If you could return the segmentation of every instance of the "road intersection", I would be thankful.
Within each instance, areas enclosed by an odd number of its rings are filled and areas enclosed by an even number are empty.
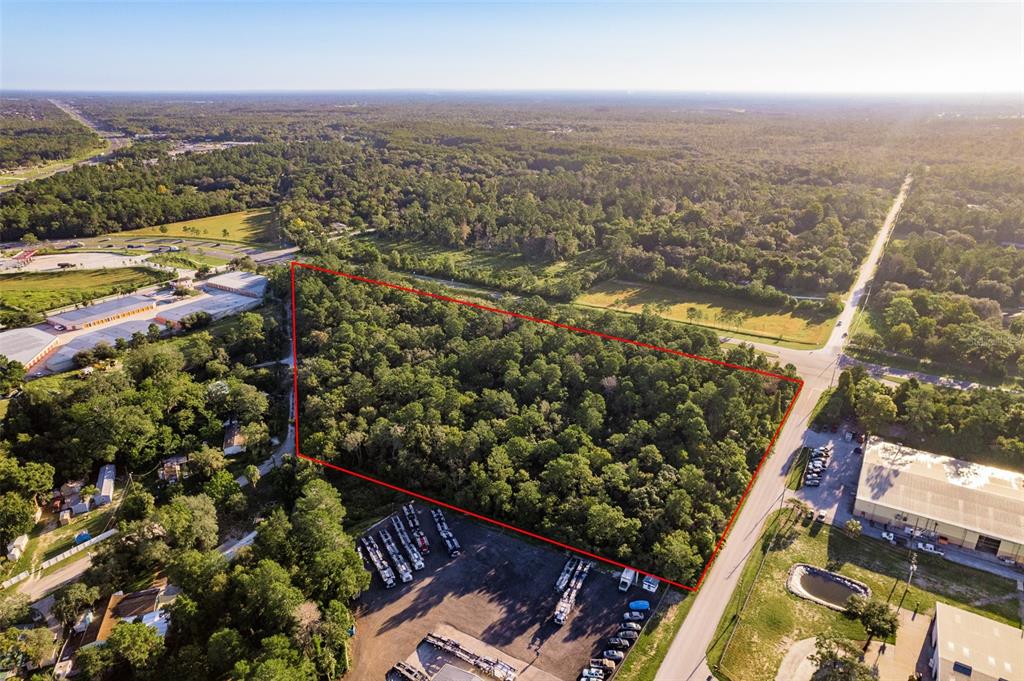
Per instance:
[[[865,301],[880,258],[888,242],[913,180],[908,174],[863,262],[834,328],[825,346],[815,350],[796,350],[759,343],[751,343],[755,348],[777,356],[781,365],[793,364],[804,383],[775,444],[774,453],[767,457],[744,503],[701,586],[686,618],[655,677],[655,681],[705,681],[713,676],[707,662],[706,652],[712,642],[715,631],[741,575],[743,566],[759,538],[764,521],[784,500],[786,475],[791,458],[801,445],[817,400],[832,385],[838,372],[851,325],[858,307]]]

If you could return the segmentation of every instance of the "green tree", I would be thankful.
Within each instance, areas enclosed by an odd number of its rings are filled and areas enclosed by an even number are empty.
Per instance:
[[[77,654],[75,659],[76,665],[80,670],[85,679],[89,681],[101,681],[114,669],[115,661],[113,650],[107,646],[92,646],[81,649]]]
[[[123,518],[129,520],[144,520],[150,518],[153,514],[155,510],[155,497],[148,491],[136,485],[131,492],[125,496],[121,504],[120,510]]]
[[[864,647],[865,651],[875,637],[888,638],[895,635],[899,625],[898,618],[896,612],[889,604],[879,601],[872,601],[865,605],[858,618],[869,635]]]
[[[168,504],[160,508],[155,515],[155,520],[165,531],[168,544],[172,547],[182,550],[192,548],[203,550],[211,549],[216,546],[218,529],[216,508],[210,498],[204,494],[193,496],[180,496],[175,498]]]
[[[140,622],[131,622],[121,621],[115,626],[107,640],[107,644],[116,659],[124,660],[135,670],[143,669],[162,654],[164,645],[163,640],[154,628]]]
[[[208,480],[227,466],[227,460],[222,450],[205,444],[201,449],[189,455],[189,464],[190,470],[201,476],[204,480]]]
[[[68,629],[73,626],[83,612],[99,599],[99,590],[95,587],[90,587],[81,582],[72,582],[59,590],[55,596],[51,612],[64,627]]]
[[[816,667],[815,671],[812,676],[812,681],[873,681],[878,678],[876,673],[861,661],[860,652],[850,642],[830,634],[819,634],[816,639],[815,652],[808,658]]]
[[[856,519],[850,518],[844,525],[844,529],[848,535],[855,538],[860,536],[863,530],[861,522]]]
[[[32,502],[12,492],[0,495],[0,546],[5,547],[17,537],[28,532],[33,527],[36,508]]]

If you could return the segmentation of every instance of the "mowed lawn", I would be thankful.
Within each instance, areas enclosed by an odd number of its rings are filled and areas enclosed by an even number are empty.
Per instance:
[[[662,316],[668,319],[699,325],[730,333],[746,335],[765,342],[784,341],[799,347],[821,347],[827,340],[834,323],[833,318],[817,323],[798,316],[789,310],[740,301],[711,293],[679,290],[660,286],[612,280],[599,283],[573,301],[584,306],[614,309],[638,314],[649,304]]]
[[[34,312],[40,312],[75,303],[84,302],[119,292],[127,292],[135,289],[169,280],[174,274],[145,267],[127,267],[107,269],[55,271],[51,272],[27,272],[0,274],[0,306]]]
[[[735,681],[773,681],[783,657],[794,642],[828,631],[852,640],[863,641],[867,637],[861,625],[838,612],[792,595],[785,587],[791,565],[801,562],[829,569],[867,584],[874,598],[932,617],[937,600],[1016,626],[1020,624],[1016,585],[1011,580],[955,564],[941,558],[918,554],[919,566],[911,588],[905,592],[909,563],[908,551],[868,538],[851,538],[841,529],[797,518],[789,509],[779,512],[768,525],[760,543],[751,554],[717,630],[707,657],[712,665],[719,664],[725,678]],[[724,657],[723,651],[735,617],[749,591],[749,597]],[[759,575],[757,570],[771,538],[778,527],[782,527],[773,550],[769,552]]]
[[[118,233],[117,237],[148,236],[184,238],[251,244],[264,244],[277,242],[279,237],[274,218],[270,210],[266,209],[249,210],[137,229]]]

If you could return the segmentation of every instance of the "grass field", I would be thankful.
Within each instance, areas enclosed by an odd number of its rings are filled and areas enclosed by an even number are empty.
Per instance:
[[[75,303],[84,302],[122,291],[131,290],[169,280],[173,274],[144,267],[127,267],[112,269],[78,270],[46,272],[25,272],[0,274],[0,306],[35,312],[40,312]]]
[[[104,139],[96,145],[69,158],[50,161],[31,167],[4,171],[0,176],[0,187],[12,186],[23,182],[42,178],[53,174],[63,169],[96,155],[104,153],[110,149],[109,145]]]
[[[721,295],[696,291],[684,291],[665,287],[612,280],[599,283],[574,301],[578,304],[590,307],[615,309],[638,314],[648,305],[654,307],[660,315],[668,319],[699,325],[734,335],[740,334],[764,342],[779,342],[801,349],[824,346],[835,322],[831,319],[816,323],[797,316],[787,310],[740,301]]]
[[[1020,622],[1017,596],[1013,581],[946,561],[941,558],[920,554],[913,586],[904,594],[908,563],[907,551],[867,538],[851,538],[841,530],[816,522],[797,520],[788,509],[777,514],[767,526],[763,538],[746,565],[720,623],[707,657],[713,669],[718,665],[723,677],[735,681],[771,681],[789,647],[796,641],[830,631],[854,641],[867,638],[861,625],[840,613],[791,595],[785,586],[790,566],[802,562],[827,568],[869,585],[874,599],[890,599],[893,604],[931,616],[938,600],[1017,626]],[[776,529],[780,531],[773,551],[766,550]],[[735,619],[749,590],[750,596],[736,624]],[[731,632],[733,637],[723,659],[722,652]],[[757,569],[767,552],[760,574]]]
[[[122,232],[117,234],[118,237],[147,236],[186,238],[249,244],[273,243],[279,240],[275,223],[271,211],[264,209],[256,209],[236,212]]]
[[[187,251],[172,253],[163,253],[155,254],[146,260],[159,264],[172,267],[178,267],[188,269],[197,269],[203,265],[208,265],[214,267],[226,264],[230,261],[223,258]]]

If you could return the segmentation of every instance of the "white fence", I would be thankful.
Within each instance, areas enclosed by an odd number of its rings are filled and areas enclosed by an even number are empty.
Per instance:
[[[50,567],[85,550],[118,533],[117,529],[111,529],[96,536],[52,558],[45,561],[40,565],[32,570],[25,571],[8,579],[0,584],[0,589],[5,589],[21,582],[36,574],[38,574]]]

